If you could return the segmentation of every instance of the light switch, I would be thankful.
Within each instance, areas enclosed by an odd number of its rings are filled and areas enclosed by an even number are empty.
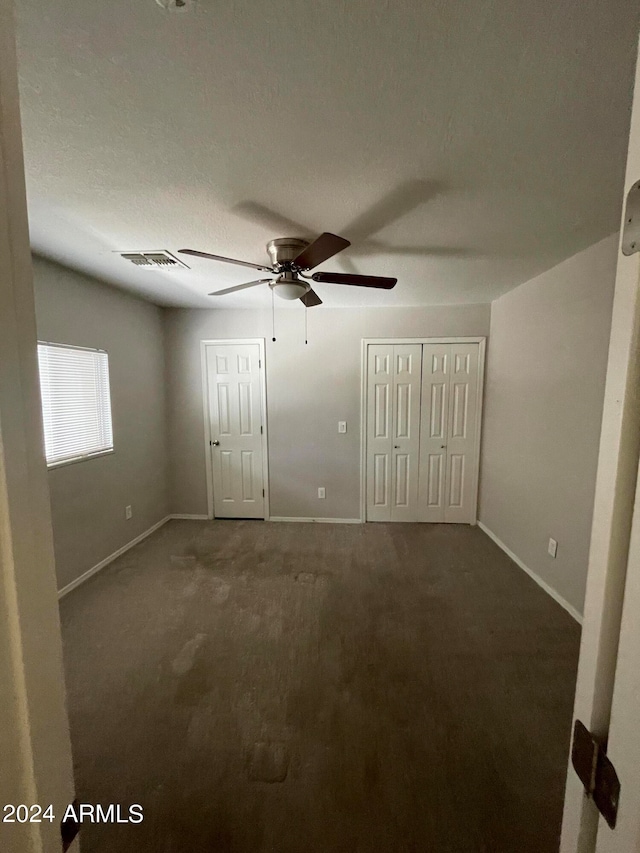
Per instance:
[[[338,432],[341,433],[346,433],[347,431],[347,422],[345,421],[339,421],[338,424]]]
[[[550,537],[548,545],[548,552],[551,557],[556,558],[558,544],[556,540]]]

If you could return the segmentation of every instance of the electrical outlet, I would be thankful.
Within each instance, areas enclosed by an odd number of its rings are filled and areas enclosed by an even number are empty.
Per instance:
[[[128,520],[132,518],[132,507],[133,506],[129,505],[125,507],[125,518]]]
[[[319,487],[318,490],[318,498],[323,500],[326,496],[325,489],[325,487]]]
[[[347,422],[345,421],[339,421],[338,424],[338,433],[346,433],[347,431]]]
[[[556,540],[550,537],[548,545],[548,552],[551,557],[556,558],[558,544]]]

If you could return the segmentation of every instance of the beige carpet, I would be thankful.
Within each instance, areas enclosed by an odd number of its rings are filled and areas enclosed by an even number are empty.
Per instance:
[[[476,528],[424,524],[317,525],[232,521],[204,522],[172,521],[61,602],[77,793],[83,803],[142,803],[145,821],[138,825],[84,825],[83,853],[383,853],[555,853],[559,834],[580,627]]]

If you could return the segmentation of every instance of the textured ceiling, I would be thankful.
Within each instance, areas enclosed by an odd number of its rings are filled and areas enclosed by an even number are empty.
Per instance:
[[[320,269],[398,276],[397,288],[385,292],[318,284],[316,290],[329,305],[414,305],[488,301],[618,228],[639,14],[635,0],[542,0],[526,4],[507,0],[283,0],[188,0],[183,11],[167,11],[154,0],[16,0],[24,139],[31,233],[34,251],[168,305],[254,307],[269,303],[267,286],[212,300],[206,292],[254,278],[251,270],[185,257],[192,269],[169,273],[141,271],[118,257],[117,251],[194,248],[260,263],[266,261],[265,242],[276,236],[308,236],[327,230],[349,237],[353,247]]]

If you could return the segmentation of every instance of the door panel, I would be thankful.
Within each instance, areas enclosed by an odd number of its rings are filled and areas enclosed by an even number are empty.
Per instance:
[[[467,420],[468,408],[467,404],[468,398],[468,383],[453,382],[452,387],[452,401],[451,438],[466,438],[468,424]]]
[[[431,385],[431,415],[429,421],[429,438],[436,439],[438,438],[444,440],[446,435],[446,416],[447,408],[446,404],[447,394],[447,387],[446,382],[433,382]]]
[[[243,450],[241,454],[242,497],[242,501],[250,501],[255,500],[253,460],[254,455],[252,451]]]
[[[253,434],[252,417],[252,392],[251,385],[246,382],[241,382],[238,387],[239,401],[239,408],[240,420],[239,431],[242,436],[249,436]]]
[[[417,521],[417,507],[421,352],[421,345],[370,345],[368,349],[367,368],[367,519],[371,521]]]
[[[375,454],[374,459],[374,497],[373,502],[375,507],[383,507],[388,505],[388,454]]]
[[[423,362],[420,461],[419,516],[421,521],[436,522],[469,523],[474,521],[475,495],[477,480],[476,437],[477,426],[479,344],[424,344]]]
[[[406,383],[396,385],[396,416],[397,420],[396,429],[396,439],[408,439],[410,435],[411,401],[411,385]]]
[[[233,463],[231,451],[223,450],[219,452],[219,483],[215,483],[217,495],[218,504],[227,503],[233,501],[233,482],[232,465]]]
[[[446,450],[447,425],[449,409],[449,376],[450,344],[424,344],[423,350],[422,393],[420,455],[419,500],[419,520],[427,522],[443,522],[445,513],[445,489],[447,461]]]
[[[428,455],[428,472],[427,495],[427,506],[435,508],[442,506],[443,502],[444,478],[443,454],[439,453]]]
[[[207,358],[210,431],[211,439],[220,443],[209,447],[213,480],[214,516],[224,518],[264,518],[262,438],[260,350],[258,344],[220,344],[207,346]]]
[[[395,459],[395,507],[400,507],[404,508],[409,507],[410,499],[410,479],[409,458],[407,454],[396,454]]]
[[[449,407],[449,428],[447,438],[447,479],[445,491],[444,521],[454,523],[469,523],[473,521],[477,469],[476,452],[477,409],[478,399],[478,368],[479,348],[478,344],[450,344]]]
[[[229,393],[229,385],[219,380],[217,386],[218,410],[217,414],[218,418],[218,422],[216,430],[216,434],[219,436],[223,435],[227,436],[231,433],[230,416]]]
[[[368,347],[367,370],[367,494],[366,499],[367,519],[371,521],[391,521],[391,501],[389,472],[391,448],[390,422],[391,418],[390,405],[393,393],[393,376],[392,369],[393,347],[385,345],[372,345]]]
[[[389,386],[385,384],[376,383],[375,388],[375,409],[374,434],[376,438],[389,438]]]
[[[449,488],[449,497],[448,508],[459,508],[463,506],[464,496],[464,479],[465,457],[460,454],[451,454],[449,457],[449,476],[448,480]]]
[[[394,404],[391,416],[393,431],[392,503],[391,508],[391,521],[418,521],[418,460],[419,448],[421,376],[422,348],[420,344],[393,345],[394,373],[393,377],[394,397]]]

